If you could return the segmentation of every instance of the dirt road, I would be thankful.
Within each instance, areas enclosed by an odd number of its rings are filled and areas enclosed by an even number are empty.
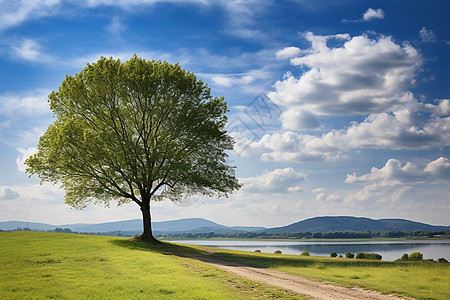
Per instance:
[[[239,276],[271,285],[283,288],[305,296],[311,299],[348,300],[362,300],[366,299],[383,300],[391,300],[406,299],[410,300],[413,298],[404,297],[400,297],[393,295],[388,295],[378,292],[355,287],[349,288],[334,285],[330,283],[321,281],[317,281],[297,276],[291,275],[274,270],[251,267],[238,264],[239,263],[221,261],[202,258],[204,262]]]

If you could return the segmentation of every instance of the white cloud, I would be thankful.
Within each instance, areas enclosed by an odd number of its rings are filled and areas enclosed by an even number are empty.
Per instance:
[[[425,104],[424,107],[424,111],[428,111],[432,113],[437,116],[441,117],[450,115],[450,99],[438,99],[435,101],[439,104],[436,105],[432,104]]]
[[[0,95],[0,116],[6,117],[29,116],[35,116],[48,115],[50,112],[49,105],[47,101],[47,96],[50,92],[46,90],[35,90],[35,91],[23,93],[7,93]]]
[[[316,115],[306,110],[294,108],[290,108],[282,113],[280,117],[281,119],[283,128],[289,130],[304,130],[315,129],[319,127],[320,123]]]
[[[158,3],[162,3],[166,2],[178,4],[183,3],[189,3],[205,5],[210,5],[212,1],[206,0],[135,0],[131,1],[127,0],[86,0],[74,1],[52,0],[17,0],[13,1],[0,1],[0,31],[9,28],[16,26],[28,21],[45,17],[66,13],[63,9],[63,3],[68,2],[76,7],[85,8],[92,8],[102,6],[107,6],[120,7],[121,9],[128,10],[134,9],[137,7],[142,7],[151,6]]]
[[[269,94],[270,99],[275,103],[289,108],[300,107],[315,114],[330,115],[352,115],[382,112],[397,104],[404,104],[403,100],[409,101],[401,96],[404,90],[414,85],[415,81],[415,74],[422,64],[422,56],[410,45],[406,44],[402,46],[395,43],[391,37],[382,36],[377,39],[372,39],[365,35],[357,36],[350,39],[349,35],[317,36],[309,32],[303,35],[311,44],[310,53],[291,59],[291,64],[309,68],[298,78],[287,72],[285,79],[275,82],[275,91]],[[341,47],[328,48],[327,41],[331,39],[347,40]]]
[[[376,9],[370,8],[366,10],[361,18],[357,19],[353,19],[349,20],[348,19],[344,19],[341,21],[345,23],[352,22],[368,22],[373,20],[374,19],[383,19],[385,15],[383,10],[381,9]]]
[[[111,21],[111,23],[107,26],[107,30],[114,36],[118,37],[125,31],[126,27],[118,16],[114,16]]]
[[[336,194],[331,193],[328,189],[324,188],[317,188],[313,190],[312,189],[312,193],[315,197],[314,199],[319,202],[324,203],[341,202],[342,200],[340,196]]]
[[[419,35],[422,41],[422,42],[427,43],[433,43],[437,41],[437,38],[435,33],[431,30],[426,29],[426,27],[421,27],[423,28],[419,31]]]
[[[255,41],[262,42],[267,40],[267,35],[256,27],[257,22],[255,21],[257,17],[261,17],[262,14],[273,1],[261,0],[250,0],[246,1],[236,0],[224,0],[210,3],[218,3],[225,8],[228,13],[228,23],[226,27],[226,33],[246,39],[250,39]]]
[[[306,179],[306,175],[300,172],[295,171],[293,168],[287,168],[283,169],[276,169],[272,171],[263,174],[257,177],[241,178],[239,180],[243,185],[242,191],[248,193],[279,193],[294,192],[301,191],[301,187],[300,184]]]
[[[358,176],[355,173],[351,174],[347,174],[346,183],[360,183],[383,182],[389,182],[389,185],[393,185],[408,182],[422,182],[425,177],[424,171],[418,169],[416,166],[409,162],[407,162],[403,165],[399,160],[395,159],[390,159],[386,162],[385,166],[379,169],[374,167],[372,168],[371,173]]]
[[[28,61],[34,61],[38,60],[41,54],[40,49],[40,45],[36,42],[32,40],[28,39],[26,39],[21,42],[19,46],[13,48],[15,51],[16,56],[21,59]]]
[[[25,164],[25,161],[32,155],[38,152],[38,149],[34,147],[32,147],[25,149],[21,148],[17,148],[17,151],[19,151],[20,155],[17,157],[16,162],[18,168],[20,172],[25,172],[25,171],[27,167]]]
[[[4,186],[0,186],[0,201],[5,200],[12,200],[17,199],[20,195],[15,189],[10,187]]]
[[[370,173],[359,176],[355,174],[347,174],[346,183],[358,183],[364,185],[362,189],[345,197],[345,202],[349,204],[370,201],[381,202],[385,203],[406,201],[410,203],[412,201],[407,199],[406,194],[410,195],[414,191],[417,193],[422,190],[422,186],[450,180],[450,162],[447,158],[441,157],[427,164],[425,168],[420,168],[410,162],[403,163],[396,159],[389,159],[383,167],[379,169],[375,167],[372,168]]]
[[[222,86],[229,87],[230,87],[234,85],[243,85],[252,83],[255,79],[255,77],[251,75],[233,75],[235,74],[228,75],[224,74],[220,74],[212,75],[210,74],[204,77],[211,77],[212,81],[217,84]]]
[[[436,160],[429,163],[424,170],[425,173],[430,175],[434,177],[439,180],[450,180],[450,162],[449,158],[441,157]]]
[[[4,1],[0,2],[0,31],[11,27],[16,26],[31,19],[48,16],[55,14],[57,8],[61,2],[60,0],[35,0],[31,1],[23,0],[19,0],[17,1]]]
[[[291,58],[297,56],[301,53],[301,50],[299,48],[295,47],[287,47],[283,49],[276,52],[276,58],[279,59],[284,59]]]
[[[47,63],[56,61],[57,59],[44,52],[40,44],[34,40],[28,39],[24,39],[15,45],[11,46],[12,56],[16,59],[24,61],[33,63],[37,62],[42,63]]]
[[[250,140],[235,133],[237,142],[235,150],[243,156],[260,155],[261,159],[269,161],[326,161],[342,159],[346,157],[351,150],[368,148],[375,149],[429,149],[450,146],[450,117],[448,113],[442,117],[432,114],[423,114],[422,111],[435,111],[442,114],[445,110],[445,100],[436,105],[430,104],[425,105],[415,102],[411,98],[409,106],[398,106],[394,111],[368,115],[361,123],[354,122],[348,128],[326,132],[319,136],[298,133],[291,131],[264,134],[259,140]],[[410,93],[404,97],[413,97]],[[241,145],[245,146],[245,149],[240,149]]]
[[[15,148],[20,147],[25,148],[36,144],[39,137],[45,130],[52,120],[52,115],[47,100],[48,91],[44,89],[21,93],[5,93],[0,95],[0,141],[9,145]]]
[[[384,11],[381,9],[376,9],[370,8],[366,10],[366,11],[363,15],[363,20],[366,21],[370,21],[374,19],[383,19],[384,17]]]

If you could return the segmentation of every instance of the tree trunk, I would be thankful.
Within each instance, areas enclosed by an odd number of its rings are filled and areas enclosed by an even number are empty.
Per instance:
[[[142,213],[143,219],[143,234],[138,238],[148,241],[155,242],[157,241],[154,237],[152,233],[151,221],[150,206],[150,201],[143,201],[141,206],[140,207]]]

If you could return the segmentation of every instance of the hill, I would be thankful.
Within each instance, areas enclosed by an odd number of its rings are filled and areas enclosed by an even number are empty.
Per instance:
[[[74,231],[91,233],[120,231],[123,232],[134,232],[139,235],[142,231],[142,220],[138,219],[94,224],[71,224],[53,225],[42,223],[14,221],[0,222],[0,230],[13,230],[19,228],[30,228],[31,230],[42,231],[54,230],[56,228],[68,228]],[[156,222],[152,222],[153,233],[156,234],[179,233],[185,233],[189,232],[194,233],[206,233],[210,232],[223,233],[230,233],[266,230],[264,227],[252,227],[238,226],[230,227],[223,225],[201,218],[187,218],[178,220]]]
[[[308,219],[285,226],[264,230],[268,233],[299,232],[340,232],[355,231],[359,232],[370,231],[374,232],[395,231],[412,231],[416,230],[427,231],[443,231],[450,230],[450,226],[436,226],[418,222],[402,219],[381,219],[377,220],[363,217],[341,216],[332,217],[328,216],[323,217],[316,217]]]
[[[324,217],[316,217],[297,222],[286,226],[273,228],[256,227],[236,226],[229,227],[201,218],[189,218],[177,220],[157,222],[152,222],[153,234],[184,233],[207,233],[212,232],[226,234],[230,233],[249,232],[262,232],[273,233],[296,232],[309,232],[313,233],[318,232],[359,232],[370,231],[374,232],[395,231],[445,231],[450,230],[450,226],[436,226],[418,222],[402,219],[381,219],[377,220],[363,217],[341,216],[332,217],[328,216]],[[73,231],[92,233],[100,233],[117,232],[139,234],[142,232],[142,220],[138,219],[122,221],[93,224],[73,224],[53,225],[42,223],[12,221],[8,222],[0,222],[0,230],[12,230],[18,228],[30,228],[31,230],[44,231],[53,230],[56,228],[69,228]]]

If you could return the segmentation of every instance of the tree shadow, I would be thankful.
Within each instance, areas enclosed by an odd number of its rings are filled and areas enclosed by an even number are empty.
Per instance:
[[[111,240],[110,242],[115,245],[119,246],[124,247],[131,250],[141,250],[145,251],[154,252],[166,255],[173,255],[183,257],[190,257],[203,256],[208,255],[208,251],[194,248],[188,246],[180,245],[162,241],[157,240],[153,241],[147,241],[136,238],[131,239],[123,239]]]
[[[269,255],[262,253],[252,253],[232,252],[225,249],[210,247],[205,247],[197,248],[197,246],[176,244],[157,240],[151,242],[135,238],[133,239],[120,239],[111,241],[112,244],[130,249],[134,249],[159,253],[165,255],[173,255],[183,257],[196,259],[204,262],[224,265],[229,266],[246,266],[260,268],[292,267],[299,268],[304,268],[313,266],[324,269],[328,267],[389,267],[396,264],[395,262],[354,259],[317,257],[299,256]]]
[[[245,253],[233,253],[223,249],[210,247],[202,247],[202,249],[197,248],[194,246],[177,244],[161,241],[153,241],[151,242],[134,238],[136,239],[130,239],[110,240],[112,244],[132,250],[140,250],[159,253],[165,255],[173,255],[181,257],[191,258],[205,262],[229,266],[247,266],[259,268],[269,268],[279,266],[308,267],[318,262],[313,259],[302,259],[285,257],[281,256],[272,258],[268,257],[263,254],[259,255],[256,253],[243,254]]]

